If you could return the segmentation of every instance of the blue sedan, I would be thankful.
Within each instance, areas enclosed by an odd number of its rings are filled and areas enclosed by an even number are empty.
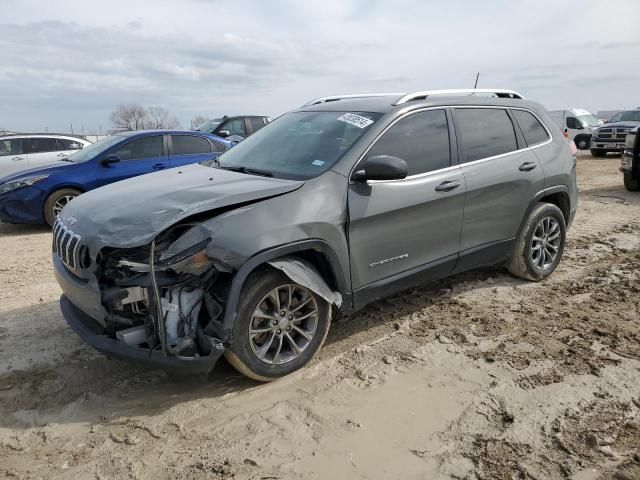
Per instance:
[[[219,154],[232,147],[235,143],[216,136],[197,132],[155,130],[119,133],[88,146],[54,165],[29,170],[0,179],[0,221],[8,223],[52,224],[56,217],[65,205],[75,197],[87,191],[124,179],[156,171],[217,158]]]

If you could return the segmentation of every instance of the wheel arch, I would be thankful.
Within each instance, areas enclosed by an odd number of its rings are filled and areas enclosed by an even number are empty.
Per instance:
[[[562,212],[567,226],[570,222],[570,213],[571,215],[570,199],[568,191],[556,191],[558,192],[549,193],[540,198],[537,202],[543,202],[550,203],[557,206]]]
[[[591,134],[587,134],[583,133],[579,134],[574,137],[574,142],[577,148],[580,140],[583,139],[586,141],[586,146],[583,150],[589,150],[591,137]]]
[[[305,264],[315,270],[330,289],[339,292],[342,297],[342,310],[349,310],[352,306],[351,292],[346,283],[343,268],[334,250],[326,241],[318,239],[312,239],[279,246],[259,253],[249,258],[234,275],[225,306],[223,325],[225,332],[230,331],[236,318],[238,305],[241,291],[249,276],[260,268],[279,268],[271,263],[278,261],[276,265],[295,259],[301,260]]]
[[[55,188],[50,189],[46,194],[42,203],[41,209],[43,217],[46,218],[45,212],[46,204],[50,197],[55,193],[61,190],[68,189],[73,189],[79,191],[81,194],[86,193],[87,190],[81,186],[73,184],[65,184],[61,185],[56,185]]]
[[[518,232],[518,236],[520,235],[528,219],[536,204],[540,202],[550,203],[558,207],[561,211],[565,220],[566,225],[569,226],[571,219],[571,204],[569,190],[568,186],[562,185],[552,187],[539,192],[532,199],[522,220]]]

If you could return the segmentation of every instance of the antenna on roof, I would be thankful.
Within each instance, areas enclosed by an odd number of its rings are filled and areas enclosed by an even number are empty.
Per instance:
[[[474,89],[476,89],[477,88],[480,72],[477,72],[476,78],[475,80]]]

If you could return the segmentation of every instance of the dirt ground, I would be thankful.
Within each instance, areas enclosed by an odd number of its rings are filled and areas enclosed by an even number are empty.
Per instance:
[[[334,320],[326,345],[311,366],[289,377],[269,384],[259,384],[243,378],[222,361],[210,376],[178,380],[104,357],[83,344],[67,327],[58,308],[59,291],[50,267],[50,232],[44,228],[0,225],[0,478],[82,479],[343,479],[640,479],[640,195],[623,190],[618,157],[594,160],[583,154],[579,158],[580,205],[561,266],[547,281],[532,284],[512,278],[501,268],[476,270],[375,303],[354,315]]]

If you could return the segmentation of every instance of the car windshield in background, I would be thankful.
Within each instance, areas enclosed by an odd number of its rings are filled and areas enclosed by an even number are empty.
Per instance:
[[[315,177],[331,168],[351,147],[383,115],[379,113],[359,112],[332,112],[293,112],[280,117],[221,156],[219,162],[221,168],[236,169],[248,173],[252,170],[282,178],[295,179],[307,179]]]
[[[66,158],[65,160],[75,163],[81,163],[89,160],[124,139],[124,137],[119,135],[113,135],[100,140],[92,144],[87,146]]]
[[[205,133],[211,133],[222,123],[223,119],[210,119],[212,120],[208,120],[199,126],[196,131],[197,131]]]
[[[591,127],[596,127],[600,125],[600,121],[593,115],[581,115],[577,117],[581,122],[584,125]]]
[[[640,110],[629,111],[621,112],[614,116],[610,121],[610,123],[623,121],[627,121],[640,122]]]

